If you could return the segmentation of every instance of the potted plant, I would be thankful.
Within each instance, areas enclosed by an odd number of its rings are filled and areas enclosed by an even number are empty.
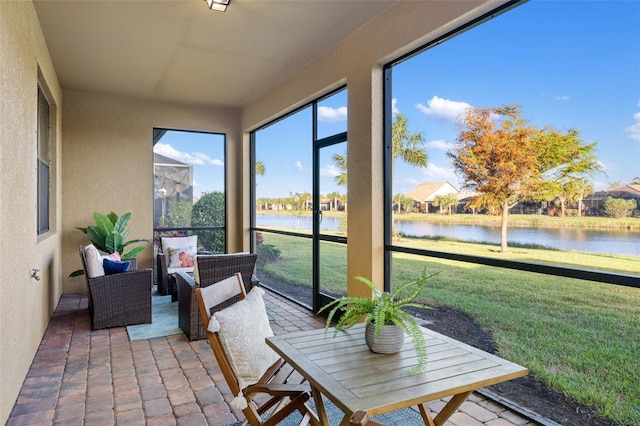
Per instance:
[[[348,329],[362,320],[366,326],[365,333],[365,339],[369,347],[373,352],[384,353],[398,353],[403,346],[405,333],[410,337],[417,356],[418,364],[407,370],[407,375],[423,373],[427,366],[427,352],[422,332],[412,316],[403,310],[404,307],[412,307],[430,309],[430,307],[414,301],[425,287],[428,279],[436,274],[427,274],[425,269],[417,280],[400,286],[395,289],[393,297],[389,292],[381,292],[369,279],[362,277],[355,278],[369,287],[374,292],[374,297],[346,296],[335,300],[322,307],[319,312],[330,309],[325,326],[325,331],[329,328],[335,315],[339,310],[343,311],[342,315],[336,323],[334,336],[340,330]]]
[[[119,217],[114,211],[106,215],[97,212],[93,212],[94,225],[83,228],[75,228],[86,234],[89,238],[92,244],[99,250],[107,254],[118,253],[123,260],[135,259],[140,252],[146,247],[140,246],[131,249],[125,253],[125,248],[130,245],[142,242],[149,242],[145,239],[137,239],[126,241],[131,231],[127,226],[131,217],[132,213],[128,212]],[[70,277],[78,276],[84,274],[83,270],[78,270],[70,274]]]

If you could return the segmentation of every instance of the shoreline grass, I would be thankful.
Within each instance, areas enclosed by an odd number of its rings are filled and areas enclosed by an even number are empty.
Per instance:
[[[422,296],[429,303],[445,305],[470,315],[484,328],[492,332],[500,355],[527,367],[537,379],[574,400],[598,411],[600,415],[622,425],[640,425],[640,383],[637,379],[637,367],[640,363],[640,289],[526,272],[400,253],[393,253],[392,282],[400,284],[412,280],[426,267],[429,272],[441,271],[432,280]],[[265,272],[310,290],[311,280],[311,245],[308,239],[263,233],[265,243],[278,247],[282,253],[278,261],[261,266]],[[639,257],[590,254],[532,248],[517,248],[507,255],[520,260],[553,259],[558,263],[573,264],[578,261],[590,267],[640,275]],[[321,265],[321,287],[344,292],[344,278],[347,272],[345,258],[343,262],[331,261]],[[496,246],[446,241],[413,241],[412,244],[436,245],[439,250],[480,254],[495,252]],[[344,258],[345,245],[327,245],[323,250],[323,259]]]
[[[509,253],[501,253],[499,244],[475,242],[467,242],[449,238],[430,238],[404,237],[394,242],[394,245],[421,249],[456,253],[518,261],[580,268],[585,269],[615,272],[623,274],[640,275],[640,256],[584,252],[551,248],[535,244],[521,244],[509,242]]]

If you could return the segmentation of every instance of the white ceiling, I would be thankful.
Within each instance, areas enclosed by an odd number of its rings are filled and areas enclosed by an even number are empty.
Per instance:
[[[396,0],[233,0],[225,13],[208,10],[205,0],[93,0],[73,1],[35,0],[35,6],[62,89],[129,96],[164,102],[210,106],[241,107],[250,103],[392,4]]]

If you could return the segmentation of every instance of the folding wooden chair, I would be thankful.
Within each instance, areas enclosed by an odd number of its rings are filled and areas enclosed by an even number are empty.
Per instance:
[[[196,288],[195,294],[203,323],[207,333],[209,342],[225,379],[235,398],[231,403],[232,407],[242,410],[249,424],[253,426],[264,425],[276,425],[297,409],[302,416],[301,424],[310,423],[315,426],[321,426],[318,417],[306,404],[310,397],[309,386],[297,383],[289,383],[295,370],[281,359],[266,344],[264,340],[272,333],[262,297],[263,289],[256,287],[246,294],[241,274],[238,274],[204,288]]]

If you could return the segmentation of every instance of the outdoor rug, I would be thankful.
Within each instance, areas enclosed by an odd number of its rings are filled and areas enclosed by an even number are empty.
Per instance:
[[[411,408],[405,408],[395,411],[379,415],[371,418],[376,421],[382,423],[386,426],[405,426],[424,425],[423,419],[417,411]],[[323,398],[330,426],[338,426],[344,415],[345,414],[329,400]],[[291,414],[278,424],[280,426],[298,426],[302,418],[298,411]],[[243,419],[234,423],[231,423],[225,426],[239,426],[243,424]],[[309,407],[316,409],[312,401]]]
[[[130,341],[147,339],[172,335],[183,333],[178,324],[178,302],[171,302],[171,295],[166,296],[152,295],[152,324],[147,324],[131,325],[126,327],[128,332]]]

